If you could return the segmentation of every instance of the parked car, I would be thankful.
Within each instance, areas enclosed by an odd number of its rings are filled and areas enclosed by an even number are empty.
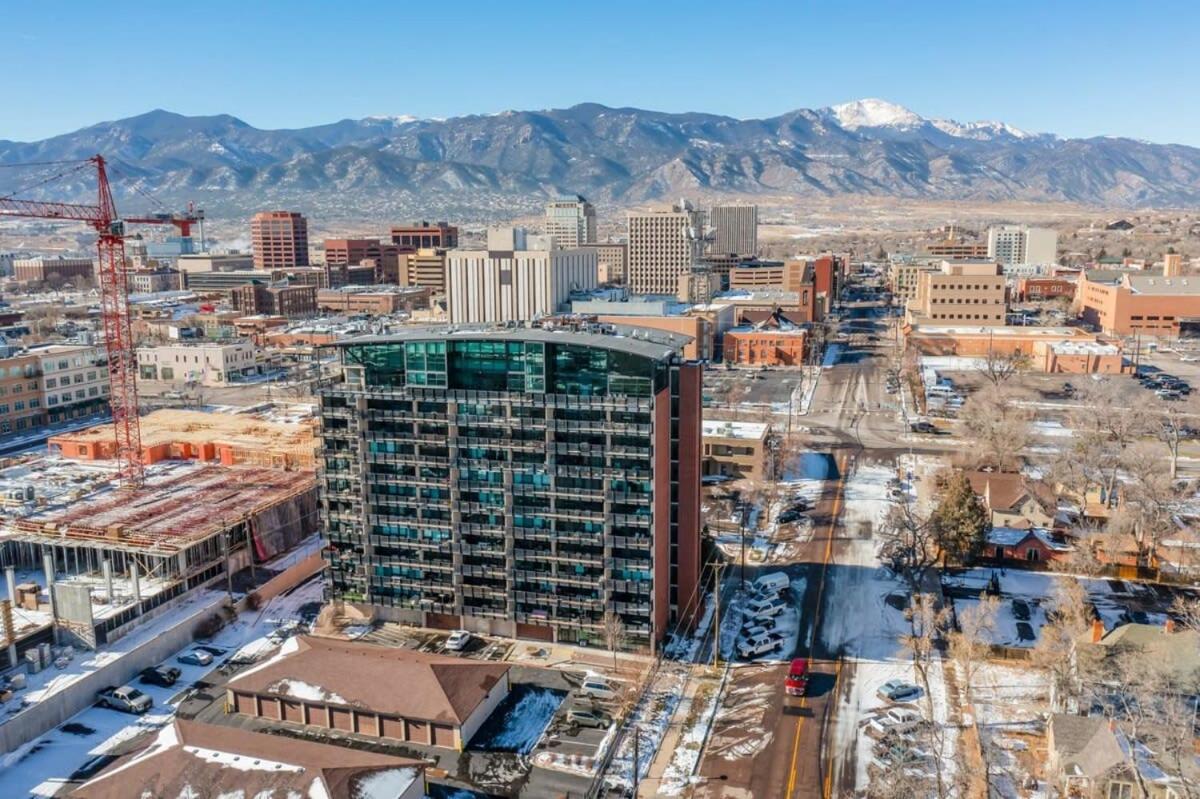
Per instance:
[[[921,433],[937,433],[938,429],[935,425],[927,421],[921,421],[910,424],[910,428],[912,432]]]
[[[790,579],[785,572],[773,572],[759,577],[754,581],[753,586],[754,590],[760,594],[777,594],[790,586]]]
[[[798,521],[804,517],[803,512],[793,508],[784,511],[778,516],[777,521],[780,524],[789,524]]]
[[[769,629],[762,625],[752,621],[747,623],[750,626],[744,626],[739,632],[739,637],[741,641],[750,640],[761,637],[770,632]]]
[[[762,629],[765,633],[775,629],[777,625],[777,621],[776,617],[763,617],[765,618],[752,619],[744,623],[742,629],[743,633],[752,629]]]
[[[777,597],[771,598],[763,598],[751,600],[747,605],[747,611],[752,617],[759,618],[774,616],[782,612],[788,606],[785,602]]]
[[[452,632],[447,639],[445,645],[446,649],[452,651],[462,651],[467,647],[472,638],[471,633],[465,630],[460,629]]]
[[[202,649],[193,649],[177,657],[178,662],[189,665],[207,666],[211,664],[213,660],[212,654]]]
[[[135,687],[126,685],[124,686],[109,686],[102,689],[97,693],[97,700],[102,707],[114,709],[129,713],[141,715],[149,711],[153,705],[152,698]]]
[[[738,654],[745,659],[770,653],[781,647],[785,637],[779,633],[772,632],[759,637],[738,643],[737,648]]]
[[[888,702],[912,702],[920,696],[921,690],[918,686],[911,684],[899,679],[892,679],[882,685],[877,693],[880,698]]]
[[[579,707],[572,707],[567,712],[566,719],[569,724],[579,727],[602,729],[606,728],[612,724],[611,717],[604,713],[595,709]]]
[[[617,699],[617,694],[613,687],[601,678],[592,675],[584,680],[579,690],[580,695],[600,700],[611,701]]]
[[[163,665],[161,666],[151,667],[141,670],[139,681],[145,683],[165,687],[169,687],[174,685],[182,674],[181,670],[176,667]]]
[[[808,660],[804,658],[799,658],[792,660],[788,674],[785,680],[785,694],[792,696],[802,696],[806,693],[808,677]]]
[[[870,723],[876,730],[882,733],[895,732],[901,733],[910,731],[919,727],[923,720],[920,713],[909,708],[899,707],[891,707],[882,716],[872,719]]]

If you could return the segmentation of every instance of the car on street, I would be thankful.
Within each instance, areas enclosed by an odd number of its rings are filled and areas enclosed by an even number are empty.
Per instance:
[[[126,685],[124,686],[108,686],[97,692],[97,700],[101,707],[115,709],[124,712],[139,715],[146,713],[152,708],[153,702],[152,698],[133,686]]]
[[[178,662],[189,665],[206,666],[210,665],[213,661],[212,654],[202,649],[193,649],[177,657]]]
[[[571,707],[566,714],[566,721],[573,726],[600,729],[604,729],[611,725],[612,720],[609,715],[593,708],[579,707]]]
[[[452,632],[448,637],[445,644],[446,649],[452,651],[463,651],[469,644],[472,637],[470,632],[465,630],[460,629]]]
[[[792,659],[785,682],[785,694],[792,696],[804,696],[807,689],[809,660],[802,658]]]
[[[913,701],[920,696],[921,689],[917,686],[900,679],[893,679],[884,683],[876,693],[883,701],[900,703]]]
[[[737,652],[742,658],[747,659],[770,653],[782,647],[784,636],[780,633],[772,632],[753,639],[737,643]]]
[[[144,669],[140,672],[139,681],[143,683],[165,687],[173,686],[178,680],[182,673],[179,668],[172,666],[161,665]]]

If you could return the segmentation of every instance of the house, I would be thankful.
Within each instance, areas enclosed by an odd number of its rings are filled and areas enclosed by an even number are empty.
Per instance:
[[[419,799],[425,795],[424,764],[419,761],[328,744],[192,721],[177,720],[147,738],[145,746],[119,758],[67,795],[72,799],[128,799],[132,797],[321,797],[328,799],[358,799],[378,796],[390,799]]]
[[[1133,799],[1140,796],[1139,781],[1147,785],[1150,799],[1181,799],[1185,794],[1184,784],[1194,789],[1200,784],[1200,768],[1193,759],[1187,761],[1183,773],[1176,773],[1156,756],[1144,741],[1131,741],[1109,719],[1099,716],[1078,716],[1066,714],[1053,714],[1047,727],[1047,778],[1058,790],[1059,795],[1073,799]],[[1152,740],[1155,734],[1149,729],[1143,739]]]
[[[1148,663],[1153,663],[1158,671],[1183,693],[1200,696],[1200,631],[1188,628],[1179,628],[1172,619],[1163,624],[1128,623],[1119,625],[1106,632],[1102,622],[1096,619],[1086,641],[1079,642],[1078,656],[1094,665],[1103,665],[1104,661],[1124,653],[1135,652]]]
[[[1030,482],[1021,473],[1001,472],[967,471],[966,475],[972,487],[991,514],[991,523],[994,528],[1011,528],[1028,530],[1034,528],[1055,529],[1058,512],[1056,494],[1045,484],[1038,482]]]
[[[232,712],[254,717],[423,745],[461,750],[509,691],[509,665],[434,655],[411,650],[305,636],[289,639],[275,657],[234,677],[227,684],[227,706]]]
[[[1073,550],[1072,546],[1046,529],[1037,527],[1031,528],[993,527],[988,533],[983,553],[983,559],[998,561],[1006,561],[1013,565],[1028,566],[1046,563],[1065,556]]]

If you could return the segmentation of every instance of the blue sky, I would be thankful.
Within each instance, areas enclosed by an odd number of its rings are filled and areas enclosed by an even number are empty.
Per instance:
[[[260,128],[299,127],[377,113],[431,117],[567,106],[586,101],[673,111],[704,111],[748,118],[873,96],[892,100],[928,117],[998,119],[1023,128],[1071,136],[1120,135],[1200,146],[1200,99],[1194,50],[1200,3],[1172,0],[1150,3],[1060,0],[1049,2],[904,2],[821,0],[701,2],[603,0],[543,2],[352,2],[215,0],[183,5],[68,1],[3,6],[5,80],[0,139],[33,140],[160,107],[186,114],[231,113]]]

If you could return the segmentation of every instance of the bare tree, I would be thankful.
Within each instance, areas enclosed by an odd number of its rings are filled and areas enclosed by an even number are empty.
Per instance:
[[[1158,401],[1156,409],[1160,424],[1153,431],[1158,439],[1163,443],[1168,452],[1170,468],[1169,475],[1172,480],[1178,478],[1178,464],[1181,445],[1189,428],[1197,425],[1193,418],[1200,414],[1200,408],[1194,398],[1190,397],[1185,401]]]
[[[1018,404],[1016,392],[1008,387],[1000,387],[995,390],[974,393],[965,403],[959,417],[967,434],[974,442],[977,448],[979,462],[993,466],[1001,471],[1015,470],[1021,463],[1021,452],[1028,443],[1030,436],[1030,415],[1028,410]]]
[[[1001,600],[994,595],[981,594],[978,600],[956,614],[957,629],[948,633],[948,652],[955,666],[968,703],[974,705],[974,685],[980,668],[985,662],[991,650],[991,640],[995,630]]]
[[[612,652],[614,672],[617,670],[617,650],[623,646],[626,639],[626,625],[619,614],[610,610],[605,612],[601,622],[602,632],[607,647]]]
[[[1129,448],[1123,461],[1124,472],[1127,476],[1129,500],[1127,507],[1133,515],[1140,553],[1151,567],[1156,564],[1161,540],[1177,530],[1174,518],[1183,498],[1176,481],[1161,469],[1161,457],[1157,448],[1147,443],[1140,443]]]
[[[880,561],[904,581],[914,596],[920,592],[927,573],[938,561],[937,531],[930,520],[919,515],[909,501],[891,507],[887,516],[877,531],[876,537],[881,541],[878,553]]]
[[[1086,635],[1092,624],[1092,614],[1083,585],[1074,578],[1057,581],[1045,624],[1031,653],[1031,660],[1037,666],[1047,671],[1051,679],[1051,706],[1057,710],[1074,708],[1082,693],[1080,671],[1082,667],[1077,656],[1080,639]]]
[[[940,657],[939,648],[942,635],[949,625],[949,609],[939,608],[935,597],[927,593],[914,593],[906,615],[910,625],[910,632],[902,638],[911,655],[915,674],[922,689],[925,708],[926,722],[923,726],[932,751],[932,764],[936,779],[937,795],[939,799],[946,799],[949,793],[944,772],[946,759],[944,751],[945,740],[943,728],[936,720],[933,700],[931,671],[936,660]]]
[[[1027,370],[1031,363],[1031,358],[1026,353],[1019,351],[1004,353],[997,352],[989,345],[989,349],[984,359],[982,374],[994,387],[998,387],[1008,381],[1019,373]]]

